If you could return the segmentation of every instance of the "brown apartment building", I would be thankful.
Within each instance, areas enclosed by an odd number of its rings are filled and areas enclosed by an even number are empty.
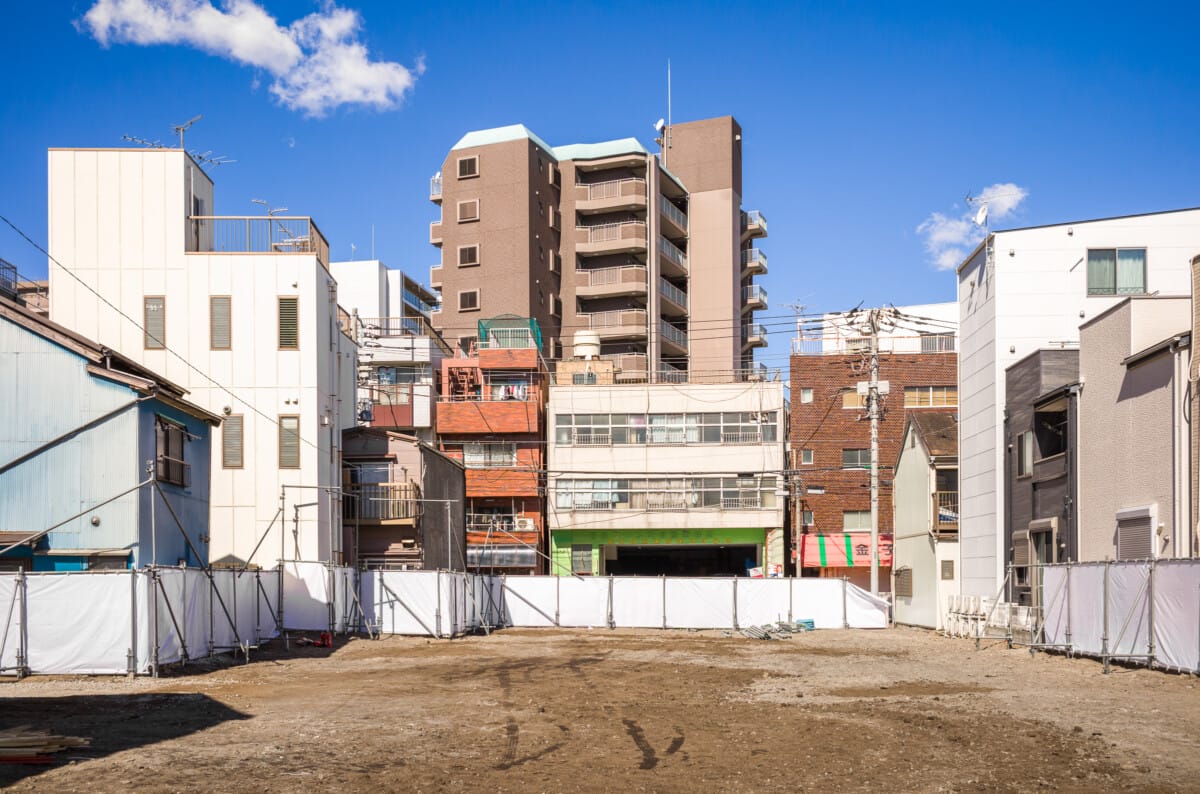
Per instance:
[[[791,559],[798,575],[846,577],[865,589],[870,581],[870,423],[859,383],[869,380],[869,341],[858,328],[829,317],[811,335],[795,341],[791,357],[790,467],[794,473]],[[909,316],[929,319],[927,323],[911,323],[880,336],[879,379],[887,384],[879,430],[880,497],[878,511],[881,556],[880,587],[889,589],[893,527],[892,472],[909,411],[957,407],[956,304],[933,304],[898,309]]]
[[[674,125],[662,131],[662,155],[653,154],[634,138],[553,148],[521,124],[468,133],[453,147],[431,184],[430,199],[441,207],[442,219],[431,224],[431,243],[442,250],[441,262],[431,269],[431,286],[442,295],[441,310],[433,314],[433,325],[465,351],[475,342],[477,319],[507,314],[536,319],[543,332],[545,357],[552,362],[572,356],[574,332],[591,331],[599,335],[602,358],[613,361],[618,382],[689,380],[702,372],[725,380],[753,369],[753,350],[767,343],[764,329],[753,322],[753,312],[767,308],[766,294],[753,277],[766,272],[766,256],[753,242],[766,235],[767,223],[760,213],[742,211],[742,130],[732,116]]]

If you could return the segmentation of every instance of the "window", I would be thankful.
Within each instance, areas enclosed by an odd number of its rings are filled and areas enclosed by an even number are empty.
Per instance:
[[[158,416],[155,423],[156,436],[156,477],[158,481],[185,487],[190,486],[190,467],[185,461],[185,443],[187,439],[187,432],[183,425]]]
[[[145,296],[144,301],[144,348],[148,350],[158,350],[165,349],[165,296]]]
[[[870,510],[860,510],[856,511],[844,511],[843,516],[843,527],[844,531],[853,531],[870,530],[871,526],[871,514]]]
[[[461,179],[475,178],[479,176],[479,167],[478,156],[467,157],[459,158],[457,162],[458,172],[458,178]]]
[[[1125,509],[1117,513],[1117,560],[1144,560],[1154,556],[1153,530],[1155,511],[1148,507]]]
[[[804,526],[814,526],[814,515],[812,510],[801,510],[801,524]]]
[[[593,561],[592,546],[589,544],[572,544],[571,549],[571,568],[573,574],[587,574],[589,575],[593,573]]]
[[[479,249],[479,245],[458,246],[458,265],[461,267],[476,266],[480,264]]]
[[[280,350],[299,350],[298,310],[298,297],[279,297],[277,309],[278,317],[278,346]]]
[[[473,442],[463,444],[464,464],[465,468],[481,468],[514,467],[517,462],[516,444],[512,442]]]
[[[231,298],[227,296],[210,296],[210,349],[215,350],[231,350]]]
[[[477,340],[476,336],[463,336],[458,338],[457,343],[457,347],[464,355],[469,356],[473,355]]]
[[[1067,410],[1041,410],[1036,412],[1034,421],[1037,452],[1037,458],[1042,459],[1065,453],[1067,449]]]
[[[895,590],[894,594],[896,597],[911,598],[913,594],[912,568],[903,568],[897,570],[895,574]]]
[[[457,218],[459,223],[478,221],[480,216],[479,203],[478,199],[458,201],[457,208]]]
[[[866,337],[850,337],[845,340],[845,351],[848,353],[869,353],[871,348],[870,338]]]
[[[857,391],[846,391],[842,393],[842,407],[845,409],[865,409],[867,404],[867,395],[863,394],[858,394]]]
[[[802,449],[801,454],[801,465],[813,465],[814,461],[814,449]]]
[[[278,422],[278,466],[282,469],[295,469],[300,468],[300,423],[298,415],[280,415]]]
[[[242,415],[232,415],[226,417],[222,423],[222,467],[237,469],[244,468],[244,419]]]
[[[957,406],[958,402],[957,386],[925,386],[905,387],[904,394],[904,404],[906,408],[923,407],[950,407]]]
[[[813,388],[800,388],[800,403],[813,403]]]
[[[479,289],[474,290],[460,291],[458,294],[458,306],[460,312],[475,311],[480,311],[480,298]]]
[[[1146,290],[1146,249],[1102,249],[1088,251],[1087,295],[1113,295],[1144,294]]]
[[[1032,431],[1026,431],[1017,436],[1016,450],[1017,460],[1017,476],[1020,477],[1032,475],[1033,446],[1033,435]]]
[[[574,373],[572,376],[572,385],[592,385],[596,383],[596,372],[587,372],[585,373]]]
[[[824,495],[826,491],[825,487],[821,485],[814,485],[810,486],[806,486],[804,490],[805,495]]]
[[[870,449],[843,449],[843,469],[865,469],[870,468]]]
[[[930,353],[954,352],[955,348],[955,335],[952,333],[939,333],[933,334],[920,334],[921,353]]]
[[[776,509],[779,503],[776,493],[777,477],[745,474],[736,476],[680,477],[663,477],[648,479],[559,479],[554,488],[554,503],[557,510],[574,512],[619,511],[651,511],[655,512],[747,510]]]
[[[940,566],[940,576],[943,581],[951,581],[955,579],[955,565],[954,560],[942,560]]]

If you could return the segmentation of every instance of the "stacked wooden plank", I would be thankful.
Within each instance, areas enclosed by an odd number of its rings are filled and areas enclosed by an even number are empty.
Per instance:
[[[54,754],[67,749],[85,747],[90,744],[90,740],[86,738],[56,735],[43,730],[33,730],[28,725],[15,728],[0,730],[0,763],[19,764],[52,764],[55,759]]]

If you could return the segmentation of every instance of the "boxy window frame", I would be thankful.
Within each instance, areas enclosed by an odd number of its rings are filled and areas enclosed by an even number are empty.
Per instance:
[[[471,155],[457,158],[456,167],[456,175],[459,180],[480,178],[479,155]],[[468,173],[464,173],[464,165],[471,164],[471,171]]]
[[[189,433],[183,424],[161,416],[155,416],[156,455],[155,466],[155,479],[159,482],[186,488],[190,486],[190,466],[186,460],[186,446],[189,439]]]
[[[458,297],[457,305],[459,313],[470,312],[477,312],[481,311],[481,290],[477,288],[468,290],[461,290],[457,293]],[[472,307],[464,307],[463,302],[463,298],[468,295],[475,295],[475,305]]]
[[[480,199],[475,198],[473,199],[466,199],[458,201],[456,207],[456,216],[458,224],[479,222],[481,215]],[[464,208],[468,205],[474,205],[474,216],[464,216]]]
[[[278,416],[277,461],[279,470],[296,470],[302,467],[300,424],[300,414],[284,414]],[[294,442],[295,448],[294,463],[285,463],[284,454],[285,433],[294,433]],[[295,420],[295,431],[290,430],[285,427],[286,420]]]
[[[210,335],[210,351],[230,351],[232,347],[232,299],[230,295],[211,295],[209,303]],[[225,333],[226,342],[224,346],[218,345],[216,332],[217,328],[215,307],[220,300],[225,301],[226,322]]]
[[[1086,255],[1086,293],[1088,297],[1098,297],[1148,294],[1147,278],[1148,274],[1148,262],[1147,249],[1143,247],[1131,247],[1125,248],[1116,247],[1112,248],[1089,248]],[[1121,254],[1127,252],[1141,252],[1141,260],[1140,289],[1121,288]],[[1099,287],[1094,287],[1093,266],[1093,254],[1112,253],[1112,276],[1111,287],[1106,284]]]
[[[277,334],[278,350],[283,351],[298,351],[300,348],[300,321],[299,300],[299,296],[277,296]],[[293,303],[295,307],[295,341],[294,345],[284,345],[283,321],[282,314],[285,300]]]
[[[1027,430],[1017,435],[1014,448],[1016,471],[1016,476],[1020,478],[1031,477],[1033,473],[1034,450],[1032,430]]]
[[[143,327],[144,337],[143,341],[145,350],[163,350],[167,349],[166,340],[166,300],[164,295],[145,295],[143,299]],[[152,301],[157,301],[161,324],[161,333],[158,337],[151,333],[149,320]]]
[[[461,268],[476,267],[481,265],[480,247],[478,243],[463,245],[458,246],[457,266]],[[463,261],[464,252],[470,251],[473,250],[473,261]]]

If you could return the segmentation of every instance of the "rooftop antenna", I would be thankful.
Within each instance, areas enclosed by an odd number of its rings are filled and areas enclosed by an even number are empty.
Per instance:
[[[353,242],[350,243],[351,251],[351,261],[355,261],[356,250],[356,246]]]
[[[231,159],[224,155],[212,155],[211,151],[200,153],[193,151],[189,153],[193,160],[203,168],[210,166],[216,167],[225,164],[237,163],[237,160]]]
[[[148,148],[159,149],[163,149],[167,147],[158,140],[151,141],[138,136],[122,135],[122,140],[129,141]]]
[[[267,210],[267,216],[272,217],[279,213],[288,212],[288,207],[278,207],[272,208],[268,201],[262,199],[254,198],[250,202],[264,206]]]
[[[178,134],[179,138],[179,149],[184,150],[185,149],[184,142],[184,132],[188,129],[195,123],[203,118],[203,115],[198,115],[182,124],[173,127],[174,132]]]

